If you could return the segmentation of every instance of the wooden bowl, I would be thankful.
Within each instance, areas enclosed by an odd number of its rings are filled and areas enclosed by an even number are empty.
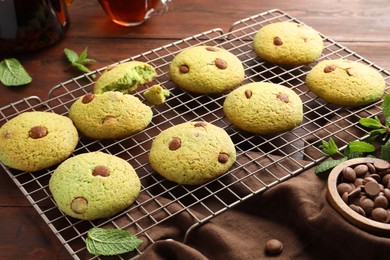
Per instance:
[[[354,167],[355,165],[369,163],[374,164],[377,160],[377,163],[388,163],[380,159],[372,158],[358,158],[354,159],[351,159],[341,163],[332,170],[329,175],[327,183],[327,198],[333,208],[347,220],[354,225],[359,228],[373,234],[383,236],[390,236],[390,223],[384,223],[373,220],[358,213],[349,207],[343,200],[339,194],[337,190],[337,186],[341,181],[342,171],[345,167],[350,166]]]

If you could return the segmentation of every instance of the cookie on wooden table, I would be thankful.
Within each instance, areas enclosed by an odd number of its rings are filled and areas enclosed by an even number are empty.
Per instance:
[[[279,22],[266,25],[259,30],[254,37],[253,42],[254,51],[259,57],[272,64],[285,65],[291,65],[295,66],[308,64],[319,58],[322,53],[324,46],[323,41],[319,33],[307,25],[290,22]]]
[[[313,93],[330,103],[341,106],[363,106],[374,102],[378,100],[383,96],[386,85],[384,78],[377,70],[365,64],[355,61],[343,59],[338,59],[334,60],[323,60],[313,67],[306,77],[306,84]]]
[[[7,166],[19,170],[32,172],[41,170],[55,165],[61,162],[70,156],[78,144],[78,134],[77,130],[69,118],[52,112],[46,112],[34,111],[32,112],[25,112],[20,114],[4,124],[0,129],[0,161]]]
[[[90,152],[71,157],[59,165],[52,175],[49,182],[49,188],[59,209],[67,215],[78,219],[91,220],[111,217],[129,207],[135,200],[139,194],[141,186],[139,178],[132,166],[126,161],[116,156],[100,152]]]
[[[210,94],[221,93],[238,85],[244,80],[245,73],[244,68],[240,60],[232,53],[222,48],[209,46],[194,46],[186,49],[179,53],[172,61],[169,68],[169,74],[172,81],[179,87],[189,92],[200,94]]]
[[[242,86],[236,89],[227,95],[223,105],[223,110],[226,116],[231,122],[235,126],[240,129],[251,133],[263,135],[284,132],[292,129],[301,124],[303,117],[303,108],[301,99],[294,91],[284,86],[278,84],[262,82],[254,82]]]
[[[139,61],[131,61],[123,63],[108,68],[96,81],[94,86],[93,93],[98,94],[109,91],[118,91],[126,94],[132,92],[140,85],[144,84],[153,80],[157,75],[154,67],[146,63]]]
[[[152,119],[153,113],[150,107],[144,104],[136,97],[132,95],[114,91],[98,94],[87,94],[75,101],[70,108],[69,112],[69,116],[72,120],[79,131],[84,135],[90,138],[97,139],[114,139],[123,138],[139,132],[146,128],[150,123]]]
[[[236,151],[234,145],[226,131],[219,127],[212,124],[200,121],[188,122],[173,126],[161,132],[153,141],[149,156],[150,163],[153,169],[168,180],[181,184],[196,185],[203,184],[216,178],[229,170],[236,160]]]

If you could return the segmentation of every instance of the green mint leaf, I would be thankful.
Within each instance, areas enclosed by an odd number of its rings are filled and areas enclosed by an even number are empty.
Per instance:
[[[339,164],[347,160],[349,158],[347,157],[343,157],[343,158],[336,160],[327,160],[318,165],[315,169],[315,172],[317,176],[322,177],[327,177],[331,169],[332,169],[338,165]]]
[[[359,124],[363,125],[362,126],[375,129],[382,128],[383,126],[380,121],[378,117],[376,115],[375,118],[362,118],[359,120]]]
[[[382,105],[382,111],[384,114],[386,118],[390,117],[390,93],[389,93],[387,94],[386,94],[383,100]]]
[[[95,60],[93,59],[87,58],[87,47],[81,52],[80,56],[74,51],[66,48],[65,47],[64,52],[68,60],[71,64],[71,66],[82,72],[87,73],[91,71],[83,64],[95,62]]]
[[[76,61],[80,63],[84,62],[84,61],[87,57],[87,46],[80,54],[78,60]]]
[[[88,252],[95,255],[101,255],[108,256],[117,255],[125,253],[132,251],[138,247],[143,241],[126,230],[114,229],[93,228],[88,231],[88,235],[86,239],[86,244]]]
[[[13,58],[9,58],[11,59],[5,59],[0,62],[0,82],[6,86],[18,86],[25,85],[31,82],[32,80],[31,76],[30,76],[18,60]]]
[[[323,140],[322,139],[322,143],[319,147],[323,152],[329,155],[333,155],[337,153],[338,151],[338,147],[337,145],[332,138],[329,138],[329,141],[327,142]]]
[[[72,50],[66,48],[65,47],[64,52],[69,62],[73,64],[73,63],[77,62],[78,58],[79,58],[77,54],[77,53]]]
[[[73,66],[79,70],[86,73],[90,72],[90,70],[85,66],[79,63],[74,63]]]
[[[375,146],[366,142],[362,141],[354,141],[349,143],[348,142],[348,147],[351,153],[371,153],[375,151]]]
[[[390,138],[389,141],[388,139],[384,145],[382,145],[381,150],[381,159],[383,159],[389,161],[390,161]]]

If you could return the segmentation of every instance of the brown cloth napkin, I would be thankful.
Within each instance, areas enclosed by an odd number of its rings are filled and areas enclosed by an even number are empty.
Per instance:
[[[273,187],[261,194],[256,195],[246,201],[214,218],[191,232],[186,244],[172,240],[160,240],[147,248],[138,259],[390,259],[390,238],[381,237],[370,234],[352,225],[334,210],[326,198],[326,182],[315,175],[314,169],[309,169],[301,174]],[[277,256],[270,256],[265,253],[265,243],[272,238],[280,240],[284,246],[282,253]],[[177,225],[181,220],[179,215],[174,221],[170,221],[161,231],[161,238],[174,234],[185,232],[182,225]]]

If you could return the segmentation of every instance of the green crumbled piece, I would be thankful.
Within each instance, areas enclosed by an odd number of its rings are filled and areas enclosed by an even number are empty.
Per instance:
[[[112,256],[126,253],[132,251],[138,247],[143,241],[137,237],[126,230],[114,229],[93,228],[88,231],[88,234],[86,240],[86,244],[88,252],[94,255]]]
[[[163,104],[165,101],[168,96],[169,98],[170,93],[169,90],[165,89],[159,85],[154,85],[152,86],[144,92],[144,96],[148,102],[154,105],[156,105]]]
[[[157,75],[155,69],[150,65],[146,63],[137,61],[130,61],[128,62],[119,64],[113,67],[106,70],[98,79],[95,83],[93,93],[99,94],[110,91],[117,91],[121,92],[125,94],[135,91],[138,86],[149,82],[153,80]]]
[[[31,82],[32,80],[31,76],[30,76],[18,60],[13,58],[9,58],[11,59],[5,59],[0,62],[0,82],[6,86],[18,86],[25,85]]]

